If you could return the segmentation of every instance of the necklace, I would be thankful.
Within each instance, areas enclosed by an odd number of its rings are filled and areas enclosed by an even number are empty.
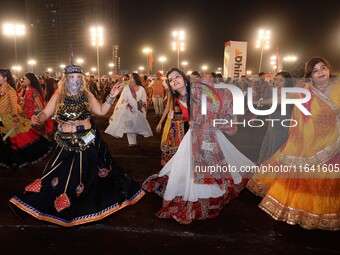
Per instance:
[[[318,90],[323,93],[325,92],[330,84],[331,83],[328,83],[324,85],[319,86],[321,85],[317,86],[315,86],[317,90]]]

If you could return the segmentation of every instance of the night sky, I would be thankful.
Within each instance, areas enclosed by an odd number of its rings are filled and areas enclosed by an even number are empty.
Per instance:
[[[231,40],[248,42],[248,53],[247,70],[257,71],[260,57],[260,50],[255,48],[256,39],[259,28],[264,28],[272,31],[271,48],[264,52],[263,64],[265,71],[269,71],[269,57],[275,54],[275,49],[279,46],[279,53],[281,57],[295,54],[302,63],[314,56],[322,56],[329,60],[335,69],[340,69],[340,1],[327,0],[314,2],[310,1],[266,1],[236,0],[232,1],[224,0],[211,1],[177,0],[170,1],[150,0],[146,1],[128,0],[121,0],[120,5],[120,52],[122,69],[136,70],[138,66],[146,64],[146,57],[142,50],[145,46],[152,47],[154,54],[154,69],[160,69],[159,56],[163,55],[168,58],[164,65],[164,70],[177,65],[176,53],[171,50],[172,33],[173,29],[183,29],[186,33],[186,51],[181,54],[181,59],[189,62],[187,69],[194,70],[199,70],[203,64],[208,65],[210,71],[215,71],[217,67],[223,67],[224,42]],[[24,21],[24,0],[12,0],[2,6],[0,22],[18,17],[18,19]],[[8,58],[13,58],[13,42],[8,38],[2,37],[0,43],[1,51],[0,66],[8,65]],[[24,50],[23,44],[19,50]]]

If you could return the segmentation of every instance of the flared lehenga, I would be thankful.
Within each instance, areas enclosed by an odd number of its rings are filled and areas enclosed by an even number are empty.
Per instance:
[[[59,130],[54,134],[55,148],[51,157],[44,170],[42,177],[34,181],[25,187],[23,194],[18,194],[10,199],[10,205],[15,214],[20,217],[26,213],[30,214],[40,220],[51,222],[66,227],[78,225],[100,220],[129,205],[136,203],[145,194],[138,184],[131,179],[126,173],[113,159],[106,144],[102,139],[91,118],[88,108],[89,103],[85,94],[82,92],[74,96],[66,96],[63,104],[58,107],[57,118],[59,122],[68,121],[81,121],[90,119],[92,129],[84,130],[84,126],[79,126],[78,132],[63,132]]]
[[[82,151],[72,150],[68,150],[59,145],[55,149],[44,171],[44,177],[36,180],[25,188],[24,193],[15,196],[10,199],[10,204],[14,212],[21,218],[22,213],[19,209],[33,216],[38,219],[54,223],[65,227],[69,227],[99,220],[110,215],[126,206],[134,204],[143,197],[144,193],[138,184],[134,182],[116,162],[112,159],[107,145],[101,138],[99,132],[92,130],[96,135],[95,143],[90,145],[88,148]],[[75,135],[65,133],[61,134],[57,131],[55,138],[65,141],[68,140],[68,136]],[[86,132],[76,134],[82,136]]]
[[[247,179],[235,173],[234,178],[223,178],[225,188],[223,190],[218,183],[210,184],[201,184],[195,183],[192,171],[194,169],[190,159],[186,159],[188,155],[192,155],[192,130],[190,129],[184,137],[176,153],[158,174],[150,176],[142,185],[145,190],[156,193],[163,198],[163,204],[161,209],[156,215],[161,218],[172,218],[181,223],[189,223],[193,220],[199,220],[217,217],[220,211],[229,201],[238,196],[245,186]],[[242,166],[250,166],[254,164],[242,154],[232,145],[221,131],[216,131],[216,135],[219,143],[222,148],[223,154],[227,161],[238,169]]]
[[[21,109],[17,103],[17,97],[16,92],[12,87],[8,86],[6,93],[0,97],[0,132],[1,136],[0,140],[0,166],[7,168],[21,168],[27,165],[34,164],[39,162],[49,155],[50,151],[50,142],[38,131],[31,127],[31,121],[19,115],[22,113]]]
[[[290,130],[287,143],[268,160],[262,165],[276,165],[291,166],[297,170],[283,175],[274,174],[268,175],[264,175],[256,174],[249,182],[247,186],[254,194],[264,197],[259,207],[276,220],[286,222],[290,224],[298,224],[304,228],[309,229],[340,230],[340,175],[339,171],[340,163],[340,131],[340,118],[339,114],[340,100],[340,83],[336,81],[329,97],[322,94],[309,84],[305,84],[305,88],[310,90],[312,94],[312,98],[306,107],[308,107],[313,116],[304,116],[298,109],[294,109],[292,118],[298,120],[299,126]]]
[[[194,220],[202,220],[217,217],[222,208],[232,199],[238,196],[246,184],[249,177],[243,174],[239,171],[242,166],[250,166],[255,165],[241,153],[231,144],[222,131],[230,135],[236,134],[236,127],[225,126],[222,128],[211,128],[213,118],[235,119],[232,115],[232,100],[230,92],[226,90],[215,90],[211,84],[200,83],[196,83],[191,86],[192,104],[191,127],[185,135],[178,148],[176,153],[167,163],[158,174],[153,175],[146,179],[142,186],[147,191],[156,193],[163,198],[163,205],[156,215],[161,218],[172,218],[181,223],[186,224],[190,223]],[[204,88],[215,94],[207,100],[208,105],[207,109],[211,111],[206,116],[200,115],[201,104],[200,99]],[[207,167],[211,166],[218,167],[225,169],[228,165],[233,166],[236,170],[234,173],[227,171],[223,173],[219,171],[213,172],[206,171]],[[220,104],[216,105],[218,97]]]

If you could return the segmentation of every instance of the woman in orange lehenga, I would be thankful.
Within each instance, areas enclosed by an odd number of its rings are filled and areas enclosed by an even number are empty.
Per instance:
[[[330,65],[325,59],[318,57],[309,60],[306,65],[305,78],[311,78],[311,83],[304,83],[303,87],[311,92],[311,99],[305,105],[312,115],[308,116],[302,114],[295,106],[292,117],[299,123],[296,127],[290,128],[288,140],[270,159],[263,163],[263,165],[272,166],[277,165],[292,166],[288,178],[259,175],[255,175],[249,182],[247,186],[254,194],[264,197],[259,207],[275,219],[279,221],[284,221],[290,224],[298,224],[307,229],[340,230],[340,175],[339,171],[340,165],[340,131],[340,81],[330,80]]]

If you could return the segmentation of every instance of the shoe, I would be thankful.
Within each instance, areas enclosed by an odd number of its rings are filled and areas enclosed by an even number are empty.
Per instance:
[[[137,147],[137,144],[129,144],[128,147]]]

